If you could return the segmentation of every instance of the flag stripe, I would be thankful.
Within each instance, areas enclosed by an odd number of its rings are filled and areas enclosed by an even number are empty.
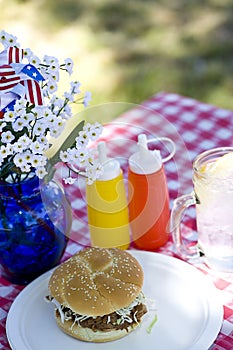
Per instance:
[[[11,46],[8,50],[8,63],[12,63],[14,61],[12,59],[13,49]]]
[[[0,76],[3,77],[8,77],[15,76],[15,73],[11,71],[7,71],[6,69],[2,70],[0,67]]]
[[[15,47],[9,47],[8,50],[8,63],[20,63],[22,61],[23,55],[23,50]]]
[[[12,88],[19,83],[19,80],[17,79],[18,80],[8,81],[6,83],[2,84],[0,84],[0,91],[7,90]]]
[[[0,91],[7,90],[11,89],[13,87],[18,83],[20,82],[20,77],[16,75],[14,70],[11,66],[7,65],[4,65],[0,67]]]
[[[11,77],[16,76],[15,72],[13,71],[8,70],[4,69],[1,69],[0,67],[0,76],[3,77],[8,77],[13,76]]]
[[[43,97],[40,86],[37,82],[35,82],[36,84],[35,83],[36,87],[37,103],[39,105],[43,105]]]
[[[0,73],[3,73],[0,75],[5,75],[6,73],[10,73],[7,75],[15,75],[15,72],[13,68],[9,65],[3,65],[1,66],[0,67]]]
[[[26,90],[25,98],[29,100],[32,104],[37,105],[42,105],[43,103],[43,96],[39,85],[36,81],[30,80],[26,80],[21,82],[22,85],[25,86]]]
[[[31,80],[27,80],[26,83],[27,81],[27,90],[29,99],[32,104],[35,104],[35,101],[33,91],[33,85]]]

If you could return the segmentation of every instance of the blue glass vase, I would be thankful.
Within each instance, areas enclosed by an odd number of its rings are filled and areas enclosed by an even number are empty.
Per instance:
[[[8,184],[4,183],[0,183],[0,266],[2,276],[13,283],[20,284],[27,284],[41,274],[58,264],[63,254],[67,244],[71,223],[71,211],[70,206],[63,191],[53,180],[46,184],[41,184],[35,175],[33,178],[17,183]]]

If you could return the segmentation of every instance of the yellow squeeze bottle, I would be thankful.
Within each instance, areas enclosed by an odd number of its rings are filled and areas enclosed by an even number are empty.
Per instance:
[[[105,142],[100,142],[98,145],[99,158],[103,168],[103,173],[92,185],[86,184],[86,196],[88,220],[90,235],[92,246],[107,248],[111,248],[115,247],[123,249],[127,249],[129,247],[130,237],[127,200],[123,175],[119,162],[117,160],[108,158],[106,154],[106,146]]]

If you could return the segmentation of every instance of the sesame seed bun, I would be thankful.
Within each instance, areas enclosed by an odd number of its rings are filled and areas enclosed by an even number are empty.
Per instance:
[[[128,305],[138,296],[141,291],[143,283],[143,271],[138,261],[128,252],[115,248],[109,249],[92,247],[85,249],[76,254],[55,269],[50,279],[48,286],[51,296],[64,306],[70,309],[77,314],[93,316],[101,316],[109,314]]]

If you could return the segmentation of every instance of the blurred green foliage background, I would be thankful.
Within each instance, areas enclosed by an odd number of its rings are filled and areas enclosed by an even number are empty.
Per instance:
[[[75,73],[82,83],[85,89],[91,91],[93,95],[92,105],[107,102],[122,102],[139,103],[160,91],[168,91],[192,97],[202,101],[223,107],[233,109],[233,101],[232,97],[233,87],[233,6],[232,0],[6,0],[0,0],[0,18],[1,28],[17,36],[21,43],[21,47],[29,47],[39,55],[49,54],[62,58],[71,57],[76,63]]]

